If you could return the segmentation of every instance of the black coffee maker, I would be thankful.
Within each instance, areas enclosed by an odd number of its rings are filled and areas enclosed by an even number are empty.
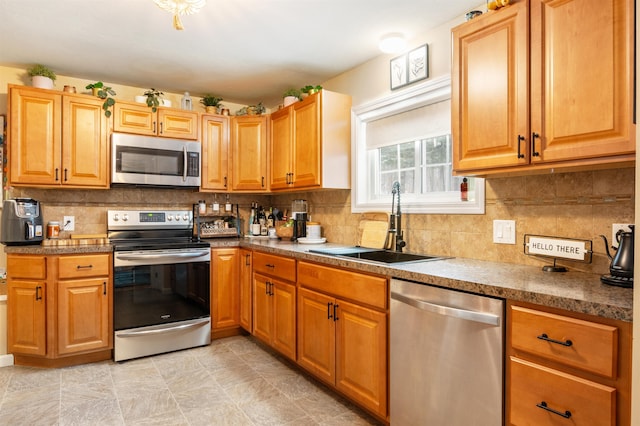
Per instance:
[[[616,239],[619,244],[614,256],[611,255],[608,242],[605,236],[601,235],[604,240],[607,256],[611,260],[610,269],[610,274],[601,276],[601,282],[610,285],[633,288],[634,258],[634,225],[629,225],[630,232],[619,230],[616,234]]]
[[[290,240],[295,241],[300,238],[306,238],[306,226],[308,218],[308,205],[306,200],[302,199],[295,199],[292,203],[292,211],[291,216],[294,221],[294,227],[292,239]]]
[[[0,243],[7,245],[27,245],[40,244],[43,240],[43,221],[39,202],[33,199],[23,198],[17,198],[15,199],[4,200],[2,213],[0,235]]]

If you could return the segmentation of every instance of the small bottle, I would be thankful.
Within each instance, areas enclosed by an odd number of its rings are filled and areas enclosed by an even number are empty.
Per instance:
[[[255,212],[254,204],[252,201],[251,206],[250,215],[248,221],[249,227],[248,234],[251,235],[253,234],[252,230],[253,222],[254,224]]]
[[[468,201],[468,187],[467,178],[465,177],[460,185],[460,193],[461,201]]]
[[[184,110],[192,110],[193,106],[192,105],[192,100],[190,97],[189,92],[185,92],[183,97],[181,99],[181,108]]]
[[[269,213],[267,217],[267,227],[270,228],[275,226],[275,217],[273,213],[273,208],[271,207],[269,211]]]
[[[204,200],[199,200],[199,214],[205,214],[206,212],[206,204]]]
[[[252,225],[252,235],[256,236],[260,236],[261,228],[259,220],[259,213],[257,209],[256,209],[253,220]]]

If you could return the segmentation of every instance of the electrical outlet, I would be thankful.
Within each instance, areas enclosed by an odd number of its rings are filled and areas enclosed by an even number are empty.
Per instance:
[[[516,244],[515,238],[516,240],[515,221],[513,220],[493,220],[493,242],[500,244]]]
[[[63,225],[63,231],[74,231],[75,229],[75,217],[73,216],[64,216]]]
[[[616,235],[619,230],[621,230],[624,232],[630,232],[632,228],[629,228],[629,224],[625,224],[616,223],[612,224],[612,230],[611,239],[609,242],[611,246],[615,247],[619,246],[616,239]]]

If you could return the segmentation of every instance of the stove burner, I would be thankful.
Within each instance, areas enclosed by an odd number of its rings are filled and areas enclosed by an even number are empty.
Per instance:
[[[603,275],[600,279],[602,283],[609,285],[618,286],[628,288],[633,288],[633,277],[624,277],[609,275]]]

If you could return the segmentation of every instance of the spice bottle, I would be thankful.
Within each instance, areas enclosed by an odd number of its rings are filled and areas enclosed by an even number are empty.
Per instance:
[[[465,177],[460,185],[460,193],[461,201],[468,201],[468,187],[467,178]]]

